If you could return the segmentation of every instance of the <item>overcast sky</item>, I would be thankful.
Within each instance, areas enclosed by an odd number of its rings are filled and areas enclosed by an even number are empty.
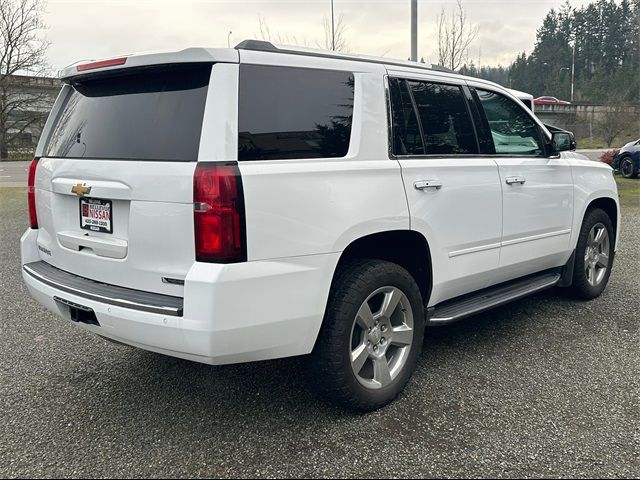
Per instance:
[[[229,30],[232,46],[244,39],[259,37],[259,15],[264,16],[272,33],[296,38],[298,42],[314,46],[323,39],[323,16],[330,14],[330,0],[224,0],[49,0],[45,20],[49,27],[46,36],[52,43],[49,53],[49,60],[54,71],[79,60],[103,58],[126,53],[150,50],[176,50],[192,46],[226,47]],[[508,65],[520,51],[532,51],[536,32],[548,10],[560,6],[564,0],[463,0],[470,22],[479,26],[479,35],[470,51],[470,56],[477,65],[479,56],[481,65]],[[336,16],[343,14],[347,25],[347,38],[351,52],[407,59],[410,50],[409,15],[410,0],[334,0]],[[429,61],[436,62],[436,18],[442,8],[453,9],[456,0],[419,0],[419,54]],[[589,0],[571,0],[574,7],[586,4]]]

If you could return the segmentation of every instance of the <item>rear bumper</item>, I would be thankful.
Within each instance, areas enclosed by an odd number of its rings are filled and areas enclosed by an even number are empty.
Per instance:
[[[101,283],[60,270],[42,261],[23,264],[23,272],[38,281],[63,292],[84,298],[89,300],[93,300],[113,306],[119,306],[131,309],[171,316],[183,316],[183,298],[140,291]]]
[[[29,263],[38,262],[36,243],[37,231],[27,230],[21,241],[22,245],[23,278],[31,295],[40,303],[56,314],[71,321],[70,308],[53,297],[90,308],[94,311],[100,326],[76,323],[81,328],[122,343],[164,354],[209,364],[226,364],[285,357],[309,353],[312,349],[321,325],[332,276],[340,254],[317,255],[276,260],[223,265],[216,264],[194,263],[185,280],[182,316],[143,309],[85,294],[93,282],[71,274],[61,275],[55,284],[29,272]],[[83,279],[87,284],[65,285],[65,278]]]

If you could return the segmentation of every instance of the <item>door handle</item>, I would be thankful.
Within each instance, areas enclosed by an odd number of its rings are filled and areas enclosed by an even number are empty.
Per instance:
[[[511,177],[506,177],[506,182],[508,185],[519,184],[523,185],[526,181],[526,180],[524,176],[509,176]]]
[[[440,181],[436,180],[419,180],[421,181],[416,181],[414,184],[414,188],[421,190],[434,189],[438,190],[442,188],[442,184]]]

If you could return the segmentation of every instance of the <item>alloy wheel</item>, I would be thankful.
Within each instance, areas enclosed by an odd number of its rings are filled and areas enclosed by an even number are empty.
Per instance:
[[[610,251],[610,241],[608,232],[603,223],[598,223],[591,228],[589,235],[585,251],[584,262],[586,277],[589,284],[594,287],[599,285],[604,278],[609,267]]]
[[[386,387],[400,374],[407,361],[413,341],[414,328],[413,313],[408,297],[397,287],[387,286],[378,289],[369,295],[359,308],[352,327],[350,347],[350,359],[352,370],[360,384],[370,389],[378,389]]]
[[[633,173],[633,163],[631,159],[629,158],[624,158],[621,163],[620,168],[621,174],[626,178],[630,178]]]

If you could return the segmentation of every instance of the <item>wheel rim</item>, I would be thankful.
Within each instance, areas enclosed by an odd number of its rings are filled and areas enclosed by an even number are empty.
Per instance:
[[[627,158],[626,158],[622,160],[622,163],[620,168],[621,172],[624,177],[629,177],[632,175],[633,169],[633,165],[631,159]]]
[[[597,223],[590,231],[585,252],[584,262],[587,281],[592,286],[598,286],[603,280],[609,267],[610,255],[610,243],[608,231],[603,223]]]
[[[380,389],[390,384],[401,372],[407,361],[413,341],[414,325],[412,309],[408,298],[400,289],[390,286],[386,286],[378,289],[369,295],[360,307],[353,323],[350,340],[350,361],[353,372],[360,384],[370,389]]]

